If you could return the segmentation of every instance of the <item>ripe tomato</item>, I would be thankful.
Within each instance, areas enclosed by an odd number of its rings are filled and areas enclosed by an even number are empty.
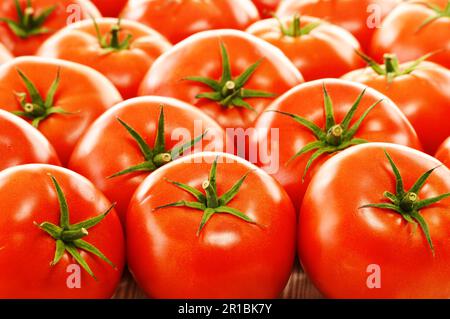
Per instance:
[[[193,36],[161,56],[154,64],[144,79],[140,89],[140,95],[157,95],[173,97],[196,106],[215,119],[225,128],[246,128],[251,126],[254,120],[272,101],[275,96],[283,93],[303,81],[301,74],[282,52],[264,41],[240,31],[230,30],[216,30],[203,32]]]
[[[4,169],[18,165],[33,163],[42,163],[47,164],[60,165],[60,162],[53,147],[42,134],[31,126],[25,121],[6,111],[0,110],[0,171]]]
[[[257,7],[260,14],[263,18],[267,18],[272,17],[272,16],[275,12],[277,7],[281,1],[282,0],[253,0],[253,2],[256,6]]]
[[[126,101],[109,110],[94,123],[81,140],[74,151],[69,164],[69,168],[89,178],[111,201],[117,202],[117,210],[123,221],[130,200],[134,192],[139,185],[151,172],[181,155],[173,149],[184,139],[184,143],[189,142],[189,145],[184,148],[187,154],[191,149],[191,140],[196,139],[194,151],[208,150],[213,151],[222,151],[224,147],[224,131],[215,121],[192,106],[173,99],[160,97],[143,97]],[[130,127],[141,136],[143,143],[139,143],[137,139],[132,136],[126,125]],[[151,154],[145,154],[144,149],[152,150]],[[157,142],[157,135],[163,139]],[[120,172],[126,173],[113,176]]]
[[[450,2],[447,0],[428,0],[426,1],[415,1],[400,5],[387,16],[380,29],[376,31],[372,43],[371,50],[371,54],[376,60],[381,61],[385,53],[392,53],[396,54],[401,62],[407,62],[418,58],[429,53],[436,52],[429,60],[438,63],[450,69]]]
[[[0,64],[4,63],[12,59],[13,58],[10,52],[0,43]]]
[[[434,158],[410,148],[393,144],[371,143],[346,150],[325,163],[310,183],[300,212],[298,244],[299,254],[304,269],[317,288],[328,298],[440,298],[445,299],[450,297],[450,247],[448,243],[448,232],[450,228],[450,171]],[[402,182],[394,175],[394,165],[398,169]],[[393,160],[391,165],[387,155]],[[419,177],[424,177],[418,184]]]
[[[103,16],[108,17],[118,17],[121,11],[124,7],[127,2],[127,0],[91,0],[99,10],[102,14]]]
[[[0,108],[14,113],[28,120],[43,133],[55,148],[63,164],[65,165],[77,141],[84,133],[92,122],[108,108],[122,100],[118,91],[106,78],[96,71],[85,66],[70,62],[33,57],[20,57],[0,66]]]
[[[296,214],[289,197],[275,180],[243,159],[228,154],[212,153],[198,153],[171,163],[156,171],[141,184],[134,195],[127,214],[127,232],[128,262],[130,269],[138,283],[151,298],[274,298],[278,296],[286,284],[290,274],[295,253],[295,242]]]
[[[450,167],[450,138],[447,138],[444,142],[438,149],[437,153],[436,153],[435,157],[443,163],[448,167]]]
[[[354,50],[360,50],[360,46],[357,40],[346,30],[318,19],[305,16],[302,17],[296,16],[294,18],[274,19],[263,20],[255,23],[246,30],[248,32],[272,44],[281,49],[300,71],[304,77],[306,81],[329,77],[338,77],[352,70],[362,67],[363,63]],[[325,62],[328,67],[323,67]]]
[[[420,143],[411,125],[393,102],[373,89],[347,81],[332,79],[327,79],[305,83],[291,90],[274,102],[265,113],[260,116],[255,123],[256,130],[250,141],[250,150],[258,150],[258,165],[278,180],[287,191],[297,208],[299,208],[310,180],[313,175],[325,161],[336,153],[351,146],[367,142],[385,141],[420,148]]]
[[[433,155],[438,147],[450,134],[450,128],[447,120],[450,115],[450,70],[433,63],[423,61],[423,59],[399,65],[396,56],[387,54],[384,65],[378,65],[368,57],[364,57],[374,67],[354,71],[344,76],[345,79],[355,81],[374,88],[392,99],[400,108],[410,121],[417,132],[426,152]]]
[[[0,260],[0,298],[110,298],[118,285],[124,265],[124,239],[120,222],[109,201],[86,179],[68,170],[54,166],[39,164],[30,164],[7,169],[0,173],[0,245],[1,249]]]
[[[156,58],[171,47],[171,44],[155,31],[145,26],[135,22],[110,18],[102,18],[95,21],[82,21],[71,25],[57,33],[44,43],[37,54],[46,57],[63,59],[83,64],[92,67],[107,77],[119,90],[125,99],[131,98],[137,95],[138,88],[148,70]]]
[[[324,19],[330,22],[346,29],[352,33],[358,40],[364,49],[368,49],[374,32],[381,23],[382,20],[401,0],[291,0],[289,1],[283,1],[280,5],[276,13],[277,17],[282,17],[291,16],[297,14],[313,16]]]
[[[90,1],[86,0],[3,0],[0,9],[0,41],[16,56],[29,55],[33,55],[44,41],[53,33],[69,24],[79,20],[94,17],[100,17],[100,13]]]
[[[121,14],[122,18],[138,21],[151,27],[158,31],[173,43],[176,43],[198,32],[215,29],[224,29],[226,28],[243,30],[251,24],[259,19],[259,15],[256,8],[250,0],[216,0],[212,1],[208,0],[180,0],[176,1],[158,0],[129,0]]]

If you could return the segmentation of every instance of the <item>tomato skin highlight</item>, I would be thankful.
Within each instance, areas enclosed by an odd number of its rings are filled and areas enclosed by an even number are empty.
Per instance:
[[[318,158],[308,171],[302,181],[306,166],[313,153],[309,152],[290,162],[294,155],[309,143],[317,140],[313,134],[290,118],[286,116],[272,112],[264,112],[255,122],[255,131],[250,140],[250,149],[258,149],[258,166],[269,173],[283,185],[296,207],[300,207],[304,194],[312,177],[324,162],[335,154],[325,154]],[[325,84],[334,105],[334,112],[337,122],[341,121],[359,95],[366,87],[352,82],[335,79],[324,79],[310,82],[297,86],[277,99],[268,109],[296,114],[315,123],[321,128],[325,127],[325,122],[323,108],[324,100],[321,87]],[[413,128],[394,103],[373,89],[368,88],[354,117],[353,123],[372,105],[382,99],[386,99],[371,111],[357,132],[356,137],[371,142],[389,142],[401,144],[415,148],[421,149],[421,145]],[[271,142],[272,136],[271,129],[279,129],[279,143]],[[269,133],[261,134],[257,132],[269,128]],[[274,162],[279,164],[274,168]],[[262,148],[264,153],[260,153]],[[278,159],[274,160],[278,155]]]
[[[277,17],[289,17],[295,14],[306,15],[312,16],[324,19],[349,31],[356,37],[364,50],[368,49],[376,27],[368,24],[369,20],[373,25],[378,22],[375,18],[379,15],[380,21],[394,8],[402,1],[398,0],[291,0],[281,2],[276,13]]]
[[[91,0],[95,5],[104,17],[118,17],[121,11],[124,7],[128,0]]]
[[[276,298],[286,284],[289,277],[295,252],[295,235],[296,213],[287,195],[277,182],[253,165],[233,155],[214,153],[198,153],[171,163],[156,171],[140,185],[133,198],[127,214],[128,246],[128,259],[130,270],[147,295],[156,298]],[[226,214],[214,214],[197,238],[196,234],[202,217],[201,211],[177,207],[168,208],[152,211],[158,206],[183,199],[192,200],[192,196],[164,181],[165,177],[201,189],[203,180],[207,179],[211,164],[219,154],[219,162],[217,168],[217,186],[219,195],[229,189],[243,175],[251,171],[237,195],[229,204],[255,220],[260,226],[251,224]]]
[[[121,18],[137,21],[147,25],[161,33],[170,41],[175,44],[196,33],[208,30],[217,29],[234,29],[243,30],[251,24],[259,19],[259,15],[257,10],[253,3],[249,0],[216,0],[212,1],[206,0],[182,0],[178,1],[156,0],[130,0],[121,13]]]
[[[235,78],[260,59],[262,62],[246,84],[245,88],[273,93],[277,95],[282,94],[294,86],[303,82],[303,78],[299,72],[280,50],[262,40],[241,31],[229,30],[216,30],[199,33],[180,43],[171,50],[162,55],[153,65],[144,79],[139,91],[139,95],[156,95],[172,97],[196,106],[214,119],[224,128],[249,128],[257,116],[272,102],[274,98],[255,98],[246,100],[257,112],[237,107],[227,109],[214,101],[196,98],[196,95],[210,90],[206,85],[182,79],[192,76],[205,76],[216,80],[220,80],[222,69],[222,62],[220,46],[223,42],[229,54],[232,74]]]
[[[54,166],[38,164],[30,164],[7,169],[0,173],[0,229],[0,241],[2,245],[0,260],[0,298],[70,299],[87,298],[111,298],[121,278],[125,257],[123,233],[119,219],[114,211],[110,212],[101,223],[91,228],[85,240],[98,248],[117,266],[116,270],[97,257],[84,251],[80,253],[96,275],[97,281],[81,268],[81,287],[76,289],[68,288],[68,282],[72,282],[69,277],[74,271],[67,272],[68,267],[76,263],[67,252],[55,266],[50,265],[55,253],[55,240],[36,226],[34,222],[38,223],[49,221],[55,224],[59,224],[59,204],[49,174],[57,179],[66,196],[70,214],[70,222],[75,223],[96,216],[112,205],[87,179],[66,169]]]
[[[61,75],[60,83],[55,96],[55,105],[72,114],[53,114],[41,122],[38,127],[39,131],[45,136],[54,147],[62,163],[66,165],[75,145],[93,121],[107,109],[122,100],[119,93],[109,80],[93,69],[72,62],[34,57],[20,57],[0,66],[0,80],[3,84],[0,90],[0,108],[9,111],[23,111],[14,93],[21,92],[26,92],[26,88],[16,69],[20,69],[34,84],[44,98],[60,69]]]
[[[425,151],[430,154],[434,154],[439,146],[450,134],[450,129],[447,123],[447,119],[450,115],[448,106],[450,103],[450,70],[430,62],[422,62],[416,70],[409,74],[396,77],[389,83],[387,77],[382,75],[377,75],[374,71],[369,68],[354,71],[344,76],[344,79],[362,83],[377,90],[392,99],[403,112],[409,120],[415,129],[421,141]],[[404,69],[413,63],[402,64],[399,68]]]
[[[358,209],[363,205],[380,202],[385,191],[395,192],[395,178],[384,153],[384,149],[391,155],[402,175],[405,187],[408,190],[422,173],[441,164],[439,161],[425,154],[403,146],[381,143],[372,143],[351,148],[328,160],[311,181],[300,212],[298,245],[299,255],[304,269],[315,285],[327,298],[450,298],[450,271],[448,267],[450,259],[450,250],[448,244],[449,214],[450,202],[448,198],[421,210],[422,215],[428,224],[435,248],[434,257],[421,230],[409,224],[397,213],[375,208]],[[450,171],[442,166],[434,171],[418,196],[424,199],[450,191]],[[381,288],[371,290],[367,285],[372,272],[367,270],[369,265],[379,266],[381,270]]]
[[[435,15],[435,11],[428,7],[423,3],[431,3],[440,5],[443,10],[448,1],[432,0],[427,0],[420,3],[405,3],[400,5],[387,16],[380,29],[376,31],[372,40],[370,51],[371,56],[377,60],[382,61],[384,53],[392,53],[396,54],[401,62],[406,62],[414,60],[429,53],[436,52],[428,60],[440,64],[447,68],[450,68],[450,17],[443,17],[436,20],[421,28],[421,25],[429,18]]]
[[[10,167],[32,163],[39,163],[57,165],[61,164],[54,149],[45,137],[25,121],[10,113],[0,109],[0,171]]]
[[[448,167],[450,167],[450,138],[447,138],[444,142],[438,149],[435,156],[436,158]]]
[[[247,29],[248,32],[280,48],[295,65],[302,74],[306,81],[310,81],[322,78],[333,77],[338,77],[364,65],[362,61],[355,52],[355,50],[361,50],[359,43],[348,31],[337,26],[324,22],[308,34],[295,37],[284,35],[280,28],[279,22],[275,19],[268,19],[266,20],[258,21]],[[300,21],[303,28],[310,24],[321,22],[318,19],[306,16],[302,16]],[[289,17],[280,20],[287,28],[292,25],[293,19]]]
[[[121,20],[120,25],[120,40],[124,40],[127,34],[133,36],[129,49],[106,53],[99,43],[93,22],[89,20],[75,23],[65,28],[48,39],[40,48],[37,54],[43,57],[56,58],[75,62],[92,67],[107,77],[118,89],[125,100],[136,96],[139,86],[148,70],[158,56],[171,48],[171,44],[157,32],[133,21]],[[102,35],[107,34],[118,20],[110,18],[99,18],[96,22]]]
[[[5,46],[0,43],[0,64],[4,63],[11,60],[13,57],[11,53],[7,50]]]
[[[180,142],[177,130],[183,127],[183,131],[190,134],[191,140],[208,130],[210,135],[206,135],[202,145],[198,145],[191,151],[198,152],[203,150],[210,151],[223,151],[225,142],[225,132],[215,121],[192,106],[173,99],[161,97],[143,97],[128,100],[115,106],[106,112],[92,125],[78,144],[71,157],[68,167],[91,180],[111,201],[117,203],[117,211],[123,222],[131,198],[136,189],[151,172],[137,172],[110,178],[113,174],[144,161],[143,156],[136,142],[117,120],[118,117],[132,127],[152,146],[156,136],[156,131],[161,105],[164,106],[165,124],[166,128],[165,133],[166,147],[168,151]],[[196,132],[195,121],[201,124],[200,131]]]
[[[0,41],[16,56],[34,55],[41,44],[55,31],[63,28],[69,23],[73,22],[74,18],[89,19],[92,17],[97,18],[101,16],[98,10],[89,0],[32,0],[32,7],[38,14],[44,10],[53,6],[56,6],[55,10],[49,16],[42,26],[51,30],[49,33],[32,36],[25,39],[20,38],[10,30],[6,23],[0,21]],[[3,0],[0,9],[0,17],[15,20],[17,19],[17,13],[14,0]],[[26,0],[19,0],[21,8],[25,8]]]

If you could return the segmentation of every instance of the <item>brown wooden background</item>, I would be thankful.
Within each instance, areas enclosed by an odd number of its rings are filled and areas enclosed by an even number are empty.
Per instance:
[[[298,265],[296,265],[293,271],[290,279],[285,289],[279,298],[288,299],[316,299],[321,298],[321,295],[308,279]],[[139,299],[146,298],[145,294],[139,288],[129,272],[126,272],[121,283],[118,288],[116,293],[113,298],[118,299]]]

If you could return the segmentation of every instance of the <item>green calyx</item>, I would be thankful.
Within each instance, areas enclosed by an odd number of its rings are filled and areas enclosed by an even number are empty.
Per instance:
[[[267,112],[275,112],[290,117],[296,122],[311,132],[317,140],[309,143],[296,153],[288,162],[288,164],[300,156],[310,152],[315,151],[309,159],[305,168],[302,180],[303,182],[308,171],[313,163],[324,154],[331,154],[345,149],[351,146],[366,143],[366,140],[355,138],[357,132],[363,122],[369,114],[382,100],[378,101],[368,108],[358,120],[351,126],[349,126],[365,94],[366,89],[360,94],[341,123],[336,123],[332,101],[324,84],[323,83],[324,107],[326,122],[325,129],[319,127],[314,123],[304,118],[298,116],[294,114],[275,110],[270,110]]]
[[[231,67],[227,50],[224,44],[220,43],[222,59],[222,74],[220,82],[206,77],[194,76],[186,77],[185,80],[201,83],[211,88],[213,92],[200,93],[195,97],[199,99],[203,98],[217,102],[222,106],[227,108],[238,107],[254,111],[254,108],[244,99],[253,98],[272,98],[276,96],[275,94],[267,92],[255,90],[245,89],[245,85],[260,65],[262,60],[257,61],[236,78],[232,77]]]
[[[429,170],[419,177],[419,178],[407,192],[404,188],[402,177],[396,165],[390,155],[385,150],[385,154],[390,164],[396,180],[396,194],[391,193],[386,191],[383,195],[390,203],[382,203],[365,205],[359,208],[377,208],[391,210],[401,215],[407,222],[415,225],[419,225],[425,235],[430,248],[434,256],[434,248],[427,223],[426,222],[420,213],[420,210],[436,203],[450,196],[450,192],[445,194],[431,198],[420,200],[418,193],[423,187],[430,176],[439,166]]]
[[[56,242],[56,246],[54,258],[50,265],[53,266],[57,264],[61,259],[66,251],[70,254],[81,267],[91,276],[95,279],[97,279],[87,263],[80,254],[79,250],[82,250],[92,254],[100,258],[114,268],[116,267],[101,251],[91,244],[81,239],[88,235],[88,230],[101,222],[113,208],[113,204],[107,211],[102,214],[87,220],[74,224],[70,224],[69,210],[65,196],[61,188],[56,179],[52,176],[50,176],[51,179],[57,194],[60,210],[60,224],[58,225],[48,222],[44,222],[40,224],[35,223],[35,225],[52,237]]]
[[[179,201],[158,207],[154,210],[157,210],[169,207],[186,207],[198,210],[203,211],[203,215],[197,234],[198,237],[209,220],[216,214],[226,214],[234,216],[248,223],[256,225],[256,222],[238,210],[229,206],[228,205],[236,196],[245,180],[251,172],[251,171],[247,173],[234,184],[227,192],[220,196],[217,193],[217,183],[216,179],[217,171],[217,162],[218,158],[216,158],[212,165],[208,179],[202,183],[203,192],[188,185],[169,180],[166,181],[188,193],[194,197],[197,201]]]
[[[119,17],[117,24],[113,25],[109,33],[109,34],[102,35],[98,26],[95,19],[93,21],[96,31],[98,40],[100,47],[104,49],[105,54],[112,52],[126,50],[130,50],[130,43],[133,36],[131,34],[127,34],[127,35],[123,41],[120,41],[119,36],[121,29],[121,20]]]
[[[53,13],[56,8],[56,5],[49,7],[45,9],[37,16],[36,13],[31,4],[31,0],[27,0],[26,6],[23,10],[20,5],[19,0],[14,0],[16,8],[17,14],[17,21],[11,19],[5,18],[0,18],[0,21],[5,22],[13,33],[17,36],[23,39],[26,39],[33,36],[45,34],[51,32],[51,30],[43,26],[48,17]]]
[[[418,28],[415,32],[419,32],[427,26],[437,20],[445,17],[450,18],[450,0],[449,0],[447,4],[443,10],[439,5],[425,2],[419,2],[422,4],[428,7],[433,10],[435,14],[426,19]]]
[[[60,69],[58,69],[56,77],[49,89],[46,98],[43,98],[33,83],[21,70],[17,69],[19,75],[27,88],[28,94],[24,92],[16,93],[17,99],[23,111],[12,111],[13,114],[32,120],[32,125],[37,128],[41,122],[53,114],[69,115],[74,113],[67,112],[60,107],[54,106],[54,98],[60,82]],[[27,102],[27,95],[31,97],[31,102]]]
[[[371,67],[373,71],[379,75],[386,76],[388,83],[392,83],[393,80],[397,77],[410,74],[414,71],[426,60],[437,52],[433,52],[423,56],[410,64],[407,68],[402,68],[399,63],[398,57],[394,54],[384,54],[384,65],[381,65],[371,58],[363,53],[358,51],[355,52]]]
[[[141,135],[125,122],[119,118],[117,119],[122,126],[127,130],[130,135],[137,143],[144,158],[144,162],[128,168],[114,174],[107,178],[112,178],[136,172],[151,172],[164,165],[180,157],[185,152],[190,149],[203,139],[207,133],[206,131],[192,140],[181,145],[173,147],[170,151],[166,149],[165,136],[165,130],[164,107],[161,106],[156,136],[153,148],[150,147]]]
[[[276,17],[277,20],[279,24],[280,28],[281,31],[284,36],[294,37],[295,38],[310,34],[313,30],[317,28],[321,23],[320,21],[316,22],[310,23],[303,27],[301,27],[301,19],[299,15],[294,15],[293,20],[289,27],[285,27],[280,19]]]

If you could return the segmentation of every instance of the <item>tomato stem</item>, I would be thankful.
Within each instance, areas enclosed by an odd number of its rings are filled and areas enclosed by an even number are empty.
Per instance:
[[[403,181],[401,174],[392,158],[386,150],[384,152],[395,175],[396,189],[396,194],[388,192],[384,192],[383,196],[391,203],[368,204],[359,208],[374,208],[391,210],[399,214],[408,222],[412,224],[418,224],[422,230],[426,238],[433,255],[434,255],[434,248],[428,225],[423,217],[420,213],[421,209],[425,208],[438,202],[446,198],[450,197],[450,193],[443,194],[429,199],[420,200],[418,195],[419,191],[423,188],[431,174],[440,166],[435,167],[429,170],[419,177],[409,191],[405,191]]]
[[[277,17],[275,17],[279,24],[281,32],[284,36],[287,36],[297,38],[309,34],[322,23],[321,21],[309,23],[303,27],[301,25],[301,19],[299,15],[295,14],[293,18],[293,20],[288,28],[284,26],[282,21]]]
[[[74,114],[54,105],[54,98],[60,83],[60,69],[58,68],[56,77],[48,91],[45,100],[41,95],[34,84],[21,70],[17,69],[18,74],[24,83],[31,98],[31,102],[26,102],[27,94],[24,92],[16,93],[17,99],[23,111],[12,111],[13,114],[32,120],[32,125],[38,128],[40,122],[46,119],[53,114],[69,115]]]
[[[57,6],[55,5],[42,10],[41,14],[36,16],[35,13],[36,13],[31,4],[31,0],[27,0],[25,8],[21,8],[19,0],[14,0],[15,5],[18,18],[17,21],[7,18],[0,18],[0,22],[6,23],[10,30],[17,36],[23,39],[26,39],[30,37],[49,33],[51,30],[43,26],[47,19],[55,10]]]
[[[130,50],[131,41],[133,36],[131,34],[127,34],[124,40],[121,43],[119,35],[122,30],[121,27],[121,19],[119,18],[116,24],[113,25],[109,33],[110,37],[108,42],[108,34],[104,35],[101,34],[98,24],[93,17],[93,22],[96,32],[98,41],[101,48],[105,49],[104,53],[107,54],[115,51]]]
[[[262,61],[262,60],[257,61],[236,78],[233,78],[228,53],[224,43],[221,41],[220,45],[222,60],[222,75],[220,81],[201,76],[190,76],[183,79],[185,80],[200,83],[209,87],[214,91],[197,94],[195,98],[202,99],[202,98],[216,102],[222,106],[227,108],[240,107],[252,111],[256,110],[244,99],[257,98],[272,98],[276,96],[275,94],[263,91],[246,89],[244,87],[258,68]]]
[[[101,251],[91,244],[81,239],[88,235],[88,230],[98,224],[111,212],[115,205],[114,204],[102,214],[87,220],[74,224],[70,224],[69,208],[63,191],[60,186],[55,177],[50,176],[51,180],[56,191],[60,210],[60,224],[58,225],[48,222],[44,222],[40,224],[33,223],[43,231],[49,235],[55,240],[56,244],[55,256],[51,264],[53,266],[57,264],[61,259],[66,251],[70,254],[85,271],[96,280],[96,277],[84,259],[80,254],[78,250],[83,250],[100,258],[114,268],[116,267]]]
[[[368,108],[358,120],[350,126],[350,125],[366,91],[366,89],[363,90],[349,110],[341,124],[336,124],[334,113],[332,100],[328,93],[324,82],[323,87],[325,122],[325,128],[321,128],[312,122],[295,114],[274,110],[269,110],[266,112],[274,112],[291,118],[300,125],[311,132],[317,140],[306,145],[295,154],[286,164],[289,164],[300,156],[310,152],[314,151],[308,161],[303,174],[302,180],[303,182],[308,171],[314,162],[323,155],[338,152],[354,145],[362,144],[368,141],[354,137],[358,131],[359,128],[372,110],[384,100],[379,100]]]
[[[217,156],[211,167],[208,180],[204,181],[202,184],[202,189],[206,192],[203,193],[195,188],[183,183],[167,180],[167,181],[176,187],[188,193],[196,199],[196,201],[187,201],[183,200],[171,203],[155,208],[155,210],[172,207],[185,207],[197,210],[203,211],[201,222],[197,231],[197,236],[199,236],[201,232],[210,219],[216,214],[228,214],[240,219],[251,224],[257,224],[254,220],[238,210],[227,205],[235,198],[250,172],[247,173],[242,177],[225,193],[218,198],[216,180],[217,170],[217,164],[218,158]]]
[[[179,146],[174,147],[170,150],[166,150],[165,135],[165,127],[164,106],[161,105],[156,136],[153,147],[152,149],[141,135],[132,127],[119,118],[117,118],[118,122],[123,126],[138,145],[142,153],[144,160],[144,162],[127,168],[108,177],[108,179],[132,173],[141,172],[151,172],[164,165],[178,158],[197,144],[206,136],[207,131],[191,140]]]

